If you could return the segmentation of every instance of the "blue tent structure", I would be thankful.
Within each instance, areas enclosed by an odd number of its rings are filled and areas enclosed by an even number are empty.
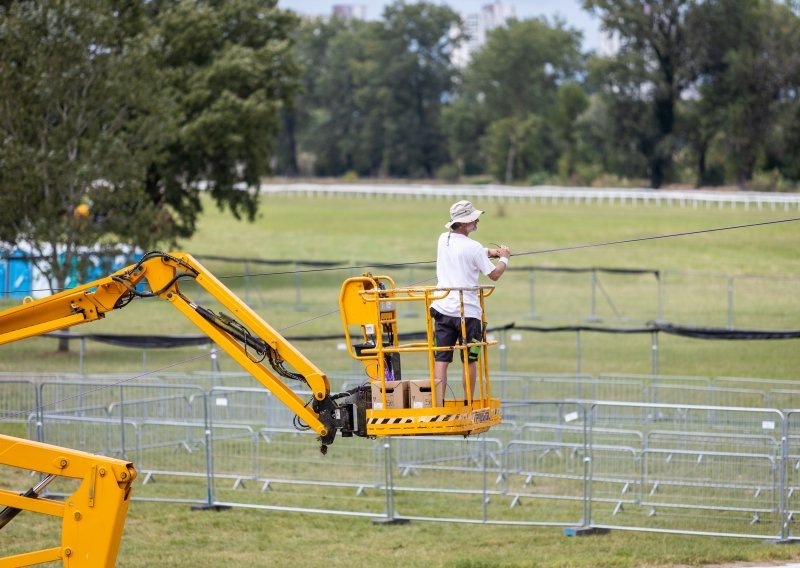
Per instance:
[[[33,279],[33,268],[32,263],[27,254],[15,248],[7,257],[0,259],[0,297],[13,298],[23,298],[31,294],[32,283]]]
[[[41,282],[42,276],[34,267],[30,254],[19,248],[14,248],[9,254],[0,256],[0,298],[22,298],[40,293],[47,294],[47,285]],[[136,250],[129,251],[117,251],[110,253],[99,253],[87,252],[90,264],[88,276],[84,279],[78,278],[77,259],[73,258],[72,269],[68,275],[65,284],[66,288],[70,288],[80,285],[83,281],[99,279],[134,262],[138,255]],[[39,285],[40,290],[34,290],[34,283]]]

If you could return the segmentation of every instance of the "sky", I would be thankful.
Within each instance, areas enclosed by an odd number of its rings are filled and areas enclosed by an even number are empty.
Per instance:
[[[503,0],[504,4],[516,6],[517,17],[521,19],[542,16],[546,16],[549,20],[558,15],[567,22],[568,27],[572,27],[584,32],[584,50],[599,50],[601,41],[601,35],[599,27],[599,20],[583,10],[581,0]],[[310,15],[330,15],[334,4],[357,4],[367,6],[367,18],[372,19],[379,19],[384,7],[392,0],[278,0],[279,6],[291,9],[301,14]],[[447,2],[437,2],[447,4],[460,14],[478,13],[482,5],[490,2],[490,0],[451,0]]]

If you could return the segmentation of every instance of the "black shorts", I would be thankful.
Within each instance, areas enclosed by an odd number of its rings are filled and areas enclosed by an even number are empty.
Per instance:
[[[436,347],[446,346],[451,347],[457,344],[461,344],[462,334],[460,317],[453,317],[442,314],[433,308],[430,308],[430,313],[435,322],[434,338]],[[467,317],[465,323],[468,343],[482,341],[483,333],[481,319]],[[436,361],[453,362],[453,350],[446,351],[436,351],[434,356]],[[469,349],[468,361],[472,362],[477,361],[481,350],[480,346]],[[463,350],[460,356],[463,362]]]

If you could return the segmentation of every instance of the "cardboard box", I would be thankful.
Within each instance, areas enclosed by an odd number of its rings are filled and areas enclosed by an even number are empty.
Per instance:
[[[386,410],[408,408],[408,381],[386,381]],[[381,382],[371,384],[372,406],[373,410],[384,410],[381,395]]]
[[[432,406],[432,402],[431,383],[429,379],[407,381],[409,384],[409,408],[427,408]],[[440,408],[443,404],[444,390],[444,382],[438,379],[435,386],[436,403]]]

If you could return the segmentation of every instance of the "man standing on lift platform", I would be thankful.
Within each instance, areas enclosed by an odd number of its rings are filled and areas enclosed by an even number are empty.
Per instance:
[[[508,266],[510,251],[505,244],[496,249],[487,249],[467,235],[477,230],[480,215],[485,211],[477,210],[469,201],[461,200],[450,207],[450,220],[445,226],[449,231],[439,236],[437,258],[437,288],[474,288],[478,286],[479,273],[483,273],[493,281],[498,281]],[[431,306],[431,315],[435,321],[435,345],[451,347],[461,342],[462,336],[459,291],[452,291],[443,299],[434,301]],[[483,333],[481,321],[482,314],[477,291],[465,291],[463,297],[467,342],[483,341]],[[453,351],[435,351],[434,377],[446,385],[448,365],[453,361]],[[476,364],[481,348],[473,348],[468,351],[468,366],[471,391],[475,397]],[[495,266],[488,258],[498,258],[499,262]],[[466,377],[464,377],[464,396],[466,397]]]

